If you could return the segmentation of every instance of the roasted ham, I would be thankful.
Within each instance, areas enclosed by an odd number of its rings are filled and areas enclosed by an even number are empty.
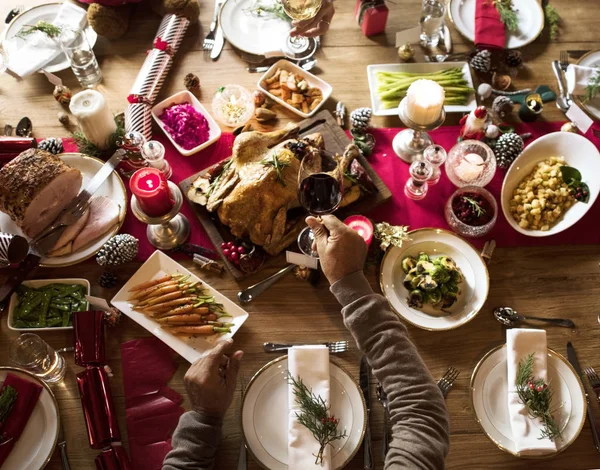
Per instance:
[[[8,214],[27,236],[33,238],[47,226],[54,221],[61,211],[76,197],[80,190],[82,182],[82,176],[80,171],[65,164],[59,157],[44,151],[30,148],[5,165],[0,171],[0,210]]]
[[[89,217],[86,224],[73,241],[72,252],[75,252],[105,234],[119,222],[120,206],[110,198],[102,196],[91,198],[89,209]]]

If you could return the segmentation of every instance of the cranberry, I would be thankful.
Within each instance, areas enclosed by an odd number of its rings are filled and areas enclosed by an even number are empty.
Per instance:
[[[230,253],[230,250],[228,248],[224,248],[222,251],[222,253],[225,257],[229,257]]]
[[[240,254],[244,254],[246,253],[246,249],[242,246],[238,246],[237,248],[237,252]]]
[[[234,244],[233,242],[227,242],[227,248],[231,250],[232,249],[233,249],[235,245]]]
[[[235,251],[232,251],[229,256],[229,259],[234,262],[237,263],[239,260],[239,253]]]

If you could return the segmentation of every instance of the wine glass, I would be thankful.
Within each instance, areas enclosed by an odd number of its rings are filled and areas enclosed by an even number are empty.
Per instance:
[[[298,199],[302,206],[312,215],[317,217],[333,213],[340,205],[343,199],[344,183],[344,173],[341,164],[341,157],[322,151],[315,150],[306,154],[301,163],[298,178]],[[306,227],[300,234],[298,238],[298,246],[304,254],[317,258],[319,254],[313,249],[314,235],[310,228]]]
[[[280,0],[286,14],[294,21],[304,21],[314,18],[321,8],[322,0]],[[300,36],[293,37],[289,35],[286,46],[286,56],[290,55],[296,58],[305,58],[306,51],[315,51],[318,45],[316,39]]]

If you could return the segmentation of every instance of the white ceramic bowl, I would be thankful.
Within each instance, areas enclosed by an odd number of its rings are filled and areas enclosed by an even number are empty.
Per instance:
[[[10,298],[7,323],[9,329],[16,331],[30,332],[43,331],[50,331],[71,330],[73,326],[61,327],[63,326],[39,328],[19,328],[14,325],[14,311],[17,305],[18,297],[16,293],[13,293]],[[28,280],[22,283],[24,286],[32,288],[37,288],[52,284],[69,284],[81,285],[85,287],[86,295],[90,295],[90,284],[87,279],[75,278],[65,278],[63,279]]]
[[[155,120],[168,138],[181,155],[186,156],[192,155],[211,145],[219,139],[221,135],[221,129],[209,112],[191,92],[185,90],[173,95],[159,103],[152,108],[152,115]],[[165,109],[175,104],[182,104],[189,103],[199,112],[204,115],[209,125],[209,139],[201,145],[187,150],[177,144],[166,128],[160,117]]]
[[[314,115],[330,97],[333,89],[328,83],[293,63],[284,59],[282,59],[272,65],[258,81],[258,88],[266,94],[270,98],[303,118],[307,118]],[[323,97],[322,101],[309,113],[305,113],[297,109],[286,102],[279,97],[274,95],[268,91],[267,87],[266,80],[276,73],[277,68],[294,73],[298,76],[302,77],[306,80],[310,87],[316,87],[321,89]]]
[[[595,202],[600,191],[600,152],[588,139],[578,134],[566,132],[555,132],[541,137],[530,144],[513,163],[507,173],[503,183],[501,195],[501,204],[504,215],[510,225],[517,231],[525,235],[533,237],[546,237],[562,232],[576,223],[583,217]],[[532,171],[536,164],[552,156],[563,156],[566,164],[575,168],[581,172],[583,181],[590,187],[590,197],[588,203],[578,202],[566,211],[562,219],[547,231],[524,229],[519,226],[510,213],[510,202],[514,190],[523,179]]]

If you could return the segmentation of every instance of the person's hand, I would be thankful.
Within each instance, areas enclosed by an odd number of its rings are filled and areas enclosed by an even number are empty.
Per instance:
[[[294,37],[296,36],[313,37],[320,36],[326,33],[330,27],[331,21],[334,15],[335,11],[332,0],[323,0],[322,6],[317,14],[313,18],[302,21],[296,21],[292,22],[293,28],[290,32],[290,36]]]
[[[323,271],[331,285],[348,275],[363,269],[368,249],[367,245],[362,237],[354,230],[344,224],[337,218],[331,215],[322,216],[322,222],[313,217],[307,217],[306,222],[314,233],[316,246]]]
[[[208,355],[194,362],[185,375],[184,380],[192,408],[196,412],[212,416],[223,417],[232,401],[243,351],[236,351],[230,358],[223,354],[225,349],[232,344],[232,340],[219,342]]]

